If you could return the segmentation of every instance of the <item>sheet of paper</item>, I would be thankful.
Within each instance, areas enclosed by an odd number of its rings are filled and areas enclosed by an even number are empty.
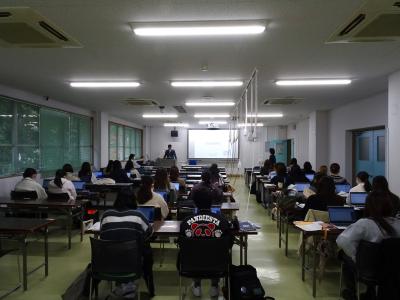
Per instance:
[[[319,221],[317,222],[297,222],[296,221],[295,226],[305,231],[319,231],[323,228],[322,227],[323,222]]]
[[[94,223],[90,228],[89,226],[88,231],[100,231],[100,222],[98,222]]]

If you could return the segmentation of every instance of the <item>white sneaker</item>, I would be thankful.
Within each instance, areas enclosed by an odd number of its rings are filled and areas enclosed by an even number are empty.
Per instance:
[[[198,286],[196,287],[193,282],[192,284],[192,292],[193,296],[197,297],[201,297],[202,292],[201,291],[201,286]]]
[[[211,286],[209,293],[211,298],[218,297],[219,295],[219,286]]]

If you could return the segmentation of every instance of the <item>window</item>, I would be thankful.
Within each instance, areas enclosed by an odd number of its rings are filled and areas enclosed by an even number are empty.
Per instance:
[[[76,169],[84,161],[92,162],[92,123],[91,118],[61,111],[23,102],[0,96],[0,176],[7,176],[22,173],[26,167],[32,167],[39,170],[46,176],[54,173],[55,170],[61,168],[64,163],[71,163]]]
[[[142,130],[110,122],[109,125],[109,160],[128,160],[130,154],[135,154],[137,158],[142,156]]]

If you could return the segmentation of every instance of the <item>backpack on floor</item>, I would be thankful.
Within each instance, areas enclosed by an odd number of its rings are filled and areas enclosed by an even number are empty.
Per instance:
[[[257,276],[257,272],[255,268],[250,265],[246,265],[236,266],[232,265],[230,271],[230,282],[231,296],[231,300],[273,300],[274,298],[265,296],[265,291],[261,284],[261,283]]]

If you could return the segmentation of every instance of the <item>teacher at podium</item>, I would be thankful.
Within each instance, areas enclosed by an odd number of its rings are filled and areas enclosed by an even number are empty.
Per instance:
[[[169,159],[177,159],[176,152],[175,154],[175,150],[172,149],[172,145],[170,143],[167,150],[165,150],[164,159],[166,158]]]

